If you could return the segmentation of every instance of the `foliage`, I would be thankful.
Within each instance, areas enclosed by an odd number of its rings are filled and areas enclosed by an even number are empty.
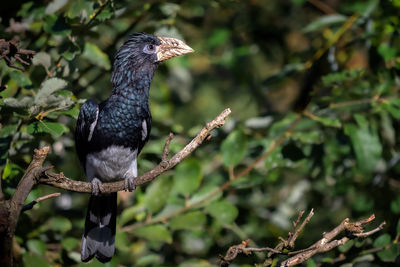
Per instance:
[[[104,100],[111,91],[110,76],[114,53],[129,33],[142,31],[182,38],[197,52],[168,62],[159,67],[153,82],[150,99],[154,125],[150,141],[139,158],[139,173],[147,171],[160,160],[164,140],[170,130],[178,135],[171,145],[171,151],[178,151],[206,121],[211,119],[227,106],[233,110],[233,117],[223,129],[214,133],[210,141],[174,170],[132,194],[120,192],[119,197],[120,214],[117,224],[116,254],[110,265],[165,266],[215,266],[218,258],[230,246],[249,238],[259,246],[275,246],[278,236],[285,236],[299,210],[314,208],[316,214],[295,248],[307,247],[347,217],[358,219],[375,213],[378,221],[387,221],[387,228],[373,237],[355,241],[309,261],[307,266],[333,261],[343,251],[349,267],[361,261],[370,266],[393,263],[399,254],[400,174],[399,134],[400,100],[398,93],[400,82],[400,1],[329,1],[337,15],[312,4],[320,1],[185,1],[179,4],[163,1],[54,0],[19,3],[3,3],[0,29],[5,40],[17,35],[21,46],[38,52],[25,72],[6,67],[4,60],[0,62],[0,82],[9,86],[1,94],[0,164],[3,190],[9,198],[31,159],[33,149],[48,144],[53,148],[47,163],[70,177],[85,179],[74,149],[73,132],[80,105],[87,99]],[[16,234],[21,263],[27,266],[70,265],[98,265],[95,261],[88,264],[79,263],[79,246],[88,195],[63,192],[59,198],[42,202],[22,215]],[[234,262],[240,265],[262,263],[266,255],[257,254],[250,257],[240,257]],[[39,185],[31,193],[27,201],[58,190]],[[267,157],[253,166],[256,159],[266,153]],[[242,176],[238,175],[249,166],[255,167]]]

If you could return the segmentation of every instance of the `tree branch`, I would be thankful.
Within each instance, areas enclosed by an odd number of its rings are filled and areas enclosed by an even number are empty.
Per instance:
[[[139,186],[153,180],[161,174],[177,165],[195,150],[209,135],[212,130],[220,127],[224,124],[227,117],[232,111],[228,108],[221,112],[215,119],[208,123],[201,130],[193,140],[171,158],[168,160],[169,149],[168,147],[174,135],[170,134],[165,144],[161,162],[151,170],[142,175],[135,178],[134,182],[135,186]],[[92,193],[91,183],[73,180],[65,177],[63,173],[58,174],[45,172],[39,179],[39,183],[45,184],[71,191],[88,193]],[[108,183],[103,183],[103,193],[110,193],[124,190],[124,180],[116,182]]]
[[[224,257],[220,255],[221,266],[227,267],[240,253],[248,254],[252,252],[256,252],[269,251],[266,262],[268,266],[272,261],[271,257],[275,254],[286,255],[295,255],[277,265],[283,267],[294,266],[302,263],[316,254],[326,252],[346,243],[352,239],[369,236],[383,229],[386,223],[387,222],[382,222],[379,226],[372,230],[364,233],[364,226],[375,219],[375,215],[373,214],[368,218],[363,220],[351,223],[347,217],[342,223],[329,232],[323,234],[322,238],[308,248],[290,252],[284,252],[285,249],[292,249],[299,234],[305,226],[311,219],[314,214],[312,209],[309,214],[305,219],[298,229],[297,227],[304,212],[305,211],[300,212],[298,218],[294,224],[294,230],[293,234],[289,232],[287,241],[280,237],[281,242],[274,248],[250,248],[246,247],[250,240],[244,241],[238,245],[231,246]],[[340,239],[332,240],[342,232],[345,232],[345,236]]]
[[[21,212],[23,212],[32,209],[35,205],[41,201],[51,198],[60,196],[62,194],[60,193],[51,193],[53,194],[46,195],[38,198],[31,202],[27,204],[22,207]]]

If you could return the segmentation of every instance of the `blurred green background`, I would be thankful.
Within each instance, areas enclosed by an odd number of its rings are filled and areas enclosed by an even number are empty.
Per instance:
[[[393,266],[399,253],[400,173],[399,133],[400,103],[399,93],[400,75],[400,1],[300,0],[199,1],[131,1],[40,0],[36,1],[9,1],[1,6],[0,38],[20,40],[20,46],[38,52],[24,72],[7,67],[4,60],[0,62],[1,84],[9,87],[1,92],[0,165],[3,189],[7,198],[11,195],[29,162],[35,148],[49,145],[53,148],[45,164],[73,179],[85,180],[74,149],[73,133],[80,106],[86,99],[105,100],[111,92],[110,78],[114,53],[131,32],[146,32],[183,39],[195,49],[195,53],[169,60],[159,67],[152,83],[150,101],[153,118],[151,139],[139,157],[139,174],[149,170],[160,161],[164,141],[170,130],[176,134],[170,150],[176,152],[189,142],[203,125],[228,107],[232,109],[231,117],[223,128],[213,132],[212,138],[174,169],[133,193],[119,193],[119,215],[117,226],[116,255],[108,266],[218,266],[218,256],[243,240],[252,239],[251,246],[274,247],[280,235],[285,238],[299,211],[314,208],[315,215],[295,244],[297,249],[308,247],[347,217],[353,220],[377,215],[370,229],[384,221],[388,222],[384,230],[368,238],[352,241],[347,245],[312,258],[304,266],[330,266],[343,252],[345,258],[334,266]],[[100,266],[100,262],[80,263],[80,241],[89,194],[70,193],[39,184],[31,193],[27,202],[51,192],[62,192],[60,197],[42,202],[22,215],[16,233],[16,256],[20,266]],[[237,257],[232,266],[253,266],[265,262],[266,253]],[[240,175],[249,166],[249,172]]]

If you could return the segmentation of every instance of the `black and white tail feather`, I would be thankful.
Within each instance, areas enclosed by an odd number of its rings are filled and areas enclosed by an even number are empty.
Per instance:
[[[111,193],[111,194],[95,196],[96,195],[91,195],[87,212],[83,236],[82,237],[82,241],[81,258],[84,263],[90,260],[95,256],[100,261],[104,263],[110,261],[114,254],[115,248],[116,215],[117,205],[117,193]]]

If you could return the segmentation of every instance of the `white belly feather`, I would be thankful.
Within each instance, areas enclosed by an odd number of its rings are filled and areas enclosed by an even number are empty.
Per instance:
[[[98,152],[88,154],[86,158],[86,175],[89,182],[94,178],[98,178],[100,180],[104,182],[123,179],[131,177],[137,177],[137,150],[132,151],[131,149],[120,146],[110,146],[108,148]]]

